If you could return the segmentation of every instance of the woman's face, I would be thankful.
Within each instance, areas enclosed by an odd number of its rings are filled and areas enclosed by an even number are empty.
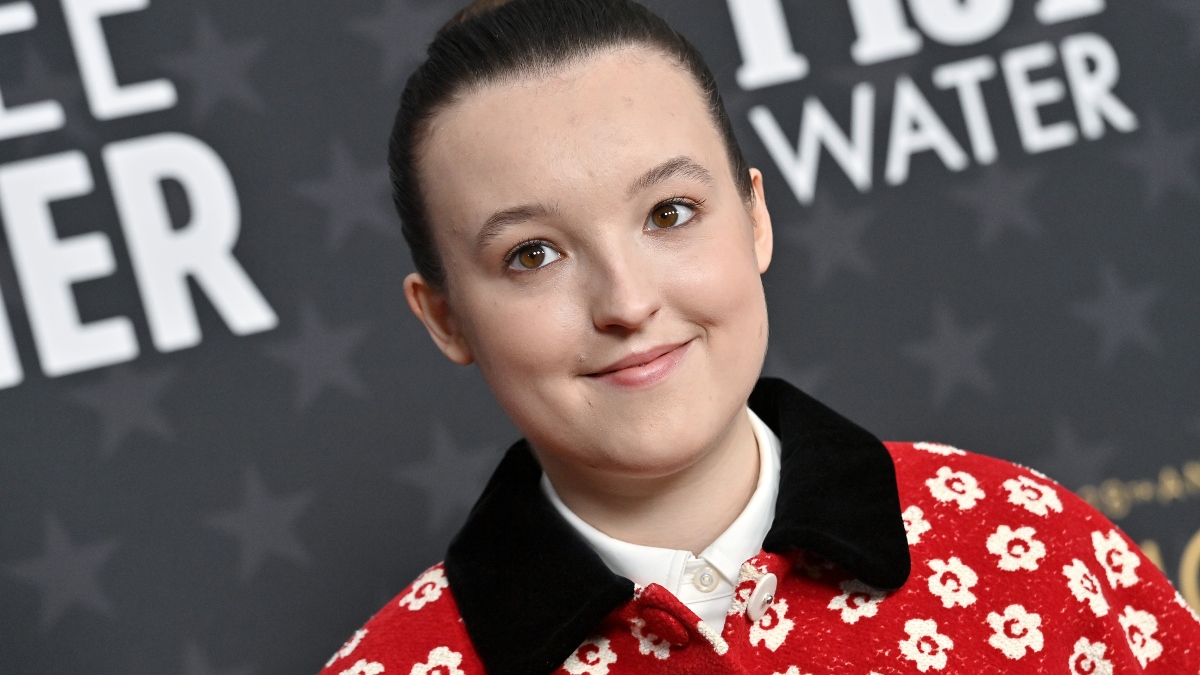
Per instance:
[[[761,275],[770,262],[772,239],[758,171],[751,171],[757,197],[749,208],[735,187],[725,149],[696,84],[683,70],[655,52],[631,48],[608,52],[547,75],[491,85],[470,92],[434,118],[419,164],[435,240],[447,270],[448,285],[444,297],[413,274],[405,284],[409,302],[442,350],[456,363],[476,362],[502,407],[533,445],[544,465],[623,476],[662,477],[691,466],[729,434],[761,370],[769,332]]]

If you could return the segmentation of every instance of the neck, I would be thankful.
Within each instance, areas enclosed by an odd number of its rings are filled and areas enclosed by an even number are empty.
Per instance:
[[[688,551],[698,555],[729,527],[745,508],[757,486],[759,471],[759,451],[748,413],[744,408],[733,419],[723,432],[696,461],[683,469],[668,475],[650,478],[586,474],[542,460],[543,468],[563,503],[581,519],[610,537],[633,544]]]

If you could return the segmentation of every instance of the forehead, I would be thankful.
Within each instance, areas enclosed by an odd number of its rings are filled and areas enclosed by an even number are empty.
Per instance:
[[[670,157],[691,156],[719,176],[725,148],[708,111],[706,101],[694,79],[671,59],[643,48],[607,51],[546,74],[486,85],[469,93],[433,119],[421,159],[422,184],[435,222],[447,216],[456,228],[485,216],[485,210],[510,206],[512,202],[614,197],[613,190],[623,192],[630,178]]]

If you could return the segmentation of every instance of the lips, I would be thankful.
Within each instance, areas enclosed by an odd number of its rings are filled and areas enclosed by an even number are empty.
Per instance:
[[[631,354],[595,372],[589,374],[589,376],[608,383],[626,388],[648,386],[664,379],[675,369],[685,356],[691,343],[690,341],[660,345],[652,348]]]

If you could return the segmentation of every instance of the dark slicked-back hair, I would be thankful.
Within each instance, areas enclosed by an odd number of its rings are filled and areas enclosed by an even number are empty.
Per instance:
[[[724,141],[734,181],[747,204],[752,198],[748,167],[737,142],[712,73],[697,50],[661,18],[633,0],[479,0],[460,11],[437,34],[427,50],[427,58],[410,77],[402,95],[389,142],[389,159],[394,201],[402,220],[402,229],[418,272],[436,289],[445,289],[446,272],[436,248],[422,190],[417,160],[432,117],[474,87],[515,78],[541,75],[613,48],[644,47],[667,56],[693,77],[707,102],[712,119]]]

